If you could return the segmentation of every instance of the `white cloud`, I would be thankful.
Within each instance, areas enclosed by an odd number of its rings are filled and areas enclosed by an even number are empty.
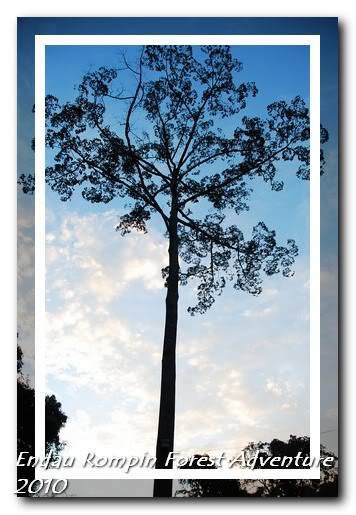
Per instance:
[[[46,363],[47,379],[51,382],[51,377],[66,386],[70,395],[83,395],[83,392],[105,395],[115,395],[117,404],[142,414],[151,406],[157,406],[158,400],[159,360],[160,356],[155,345],[143,338],[140,332],[136,332],[124,321],[114,319],[102,310],[95,312],[88,306],[79,302],[66,302],[60,310],[48,313],[46,319]]]
[[[267,380],[267,382],[265,386],[265,390],[272,393],[274,396],[279,397],[282,395],[283,391],[281,384],[275,382],[271,380]]]
[[[156,272],[164,266],[165,260],[160,263],[155,262],[151,259],[136,259],[134,258],[127,263],[123,271],[123,275],[125,282],[139,279],[143,280],[146,288],[150,289],[163,288],[163,282],[162,277]]]
[[[76,213],[66,215],[60,224],[58,235],[54,235],[54,227],[49,230],[46,244],[47,284],[58,284],[56,276],[62,277],[64,272],[76,282],[76,297],[86,297],[91,296],[100,305],[109,303],[122,294],[133,281],[142,281],[146,289],[163,289],[163,280],[161,276],[161,270],[167,263],[167,248],[165,240],[161,238],[157,241],[157,236],[153,234],[144,235],[135,233],[122,237],[114,231],[117,213],[113,211],[97,214],[82,216]],[[68,298],[68,293],[61,292],[62,298]],[[67,289],[67,284],[62,286]]]
[[[244,310],[241,315],[244,317],[251,318],[257,318],[266,317],[274,313],[275,313],[276,309],[277,308],[269,306],[259,309],[253,309],[255,310],[248,309]]]
[[[281,380],[267,379],[265,386],[265,391],[271,393],[275,397],[279,399],[284,401],[281,406],[281,410],[286,410],[292,407],[297,407],[299,398],[305,387],[304,387],[303,383],[296,381],[291,382],[290,380]]]
[[[32,211],[26,211],[20,207],[18,213],[17,226],[18,230],[17,235],[17,268],[18,280],[21,281],[25,279],[29,279],[34,277],[34,259],[35,255],[34,236],[34,228]]]
[[[65,456],[76,456],[76,462],[75,467],[80,469],[87,452],[94,452],[97,457],[106,456],[110,457],[114,455],[117,456],[144,455],[146,451],[153,457],[155,453],[155,439],[156,425],[155,414],[151,412],[144,413],[126,412],[122,410],[114,410],[111,415],[108,421],[98,423],[95,417],[95,413],[89,413],[85,410],[79,409],[68,420],[67,424],[61,432],[61,439],[68,442],[63,454]]]
[[[157,424],[164,301],[160,269],[167,264],[167,242],[154,231],[146,235],[134,233],[123,238],[114,231],[116,213],[110,211],[96,215],[65,215],[64,220],[52,216],[52,222],[59,228],[49,227],[49,233],[55,236],[47,239],[47,249],[52,257],[47,263],[47,352],[46,356],[49,386],[54,379],[59,386],[64,409],[66,397],[79,405],[81,397],[106,398],[108,405],[105,420],[93,410],[89,418],[71,411],[65,434],[73,450],[86,449],[90,443],[103,451],[120,445],[137,453],[139,448],[146,451],[155,446]],[[283,365],[297,366],[293,356],[303,340],[286,322],[304,298],[291,293],[303,289],[303,282],[292,282],[283,290],[283,281],[268,284],[263,295],[256,299],[245,295],[226,292],[223,302],[214,306],[205,317],[189,318],[181,309],[177,350],[177,393],[176,444],[178,449],[208,449],[233,447],[239,449],[251,439],[264,439],[267,429],[278,427],[293,431],[294,423],[287,406],[301,405],[296,412],[303,425],[302,389],[290,394],[298,380],[291,378],[289,390],[286,378],[289,370],[282,374]],[[191,295],[191,291],[181,288],[182,302]],[[283,315],[284,333],[280,331]],[[257,325],[252,318],[261,319]]]

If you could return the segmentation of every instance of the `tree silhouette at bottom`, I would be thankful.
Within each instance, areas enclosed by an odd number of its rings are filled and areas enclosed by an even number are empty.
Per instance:
[[[249,495],[241,488],[239,480],[221,479],[183,479],[179,481],[183,488],[176,491],[176,496],[191,497],[229,497],[244,496]],[[204,469],[206,468],[217,469],[216,465],[211,461],[209,455],[205,454],[204,455],[196,454],[188,463],[180,468],[185,469]],[[206,458],[205,460],[201,460],[201,458]],[[205,464],[201,463],[205,461]]]
[[[338,496],[338,459],[335,454],[326,450],[325,446],[321,445],[320,450],[321,463],[320,466],[320,480],[306,479],[294,479],[286,480],[270,479],[248,480],[244,480],[244,488],[250,491],[256,496],[279,497],[303,497],[334,496]],[[298,437],[294,435],[290,435],[289,441],[285,442],[278,439],[274,439],[270,442],[264,442],[250,443],[245,447],[244,452],[246,457],[252,456],[259,452],[259,456],[264,458],[268,457],[273,458],[286,456],[296,458],[299,452],[304,457],[310,457],[310,437],[306,436],[302,437]],[[331,467],[325,466],[323,460],[328,457],[335,458]],[[304,466],[302,463],[298,466],[290,466],[289,468],[309,468],[309,464]],[[270,468],[268,463],[264,466],[257,463],[256,468]],[[275,469],[286,468],[286,466],[275,467]]]
[[[320,445],[321,473],[320,479],[292,479],[288,480],[274,479],[250,479],[246,480],[230,479],[211,479],[207,480],[197,479],[183,479],[178,481],[183,488],[176,491],[175,495],[185,497],[309,497],[338,497],[338,459],[335,454],[326,450],[325,446]],[[264,459],[268,457],[273,458],[286,456],[294,458],[300,453],[304,457],[310,457],[310,438],[291,435],[287,442],[275,439],[270,442],[250,442],[243,450],[246,461],[253,457],[256,453]],[[208,455],[195,454],[191,464],[180,467],[184,469],[217,468]],[[328,457],[334,457],[333,465],[329,467],[324,465],[323,460]],[[206,464],[197,465],[197,461],[203,456],[207,457]],[[269,462],[265,466],[257,464],[256,468],[270,468]],[[299,466],[290,466],[289,468],[308,468],[301,463]],[[284,466],[275,468],[288,468]]]

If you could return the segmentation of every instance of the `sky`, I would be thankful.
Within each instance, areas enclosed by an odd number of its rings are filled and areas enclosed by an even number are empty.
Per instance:
[[[158,225],[153,223],[146,236],[134,234],[123,238],[113,231],[122,205],[92,206],[75,197],[70,205],[61,203],[51,192],[47,192],[47,296],[49,343],[47,350],[47,392],[56,394],[69,418],[62,436],[68,441],[66,454],[70,455],[88,447],[102,454],[120,453],[120,449],[154,453],[156,435],[164,297],[159,271],[166,258],[166,245]],[[193,293],[187,286],[181,292],[178,352],[176,448],[188,453],[194,449],[237,451],[250,440],[288,438],[289,434],[308,434],[309,423],[308,400],[309,349],[308,330],[308,183],[290,179],[282,193],[271,193],[265,185],[255,184],[250,213],[239,217],[239,224],[248,232],[254,223],[262,219],[277,230],[280,242],[294,236],[300,248],[293,279],[275,276],[265,281],[263,294],[257,299],[235,291],[226,291],[205,316],[192,318],[185,312]],[[254,48],[238,48],[247,80],[255,80],[260,93],[245,112],[259,114],[270,101],[299,94],[308,99],[308,55],[304,48]],[[323,255],[322,284],[325,300],[321,314],[329,320],[324,327],[325,345],[322,349],[322,363],[329,374],[322,429],[335,428],[335,319],[327,315],[333,313],[335,284],[335,174],[329,174],[322,186],[324,193],[322,235]],[[91,66],[115,61],[116,49],[78,48],[61,49],[53,47],[47,53],[47,89],[62,99],[71,99],[75,94],[72,87]],[[31,249],[31,201],[21,198],[19,214],[20,246]],[[33,323],[26,307],[33,301],[33,289],[25,287],[19,303],[24,347],[30,337]],[[335,94],[334,84],[323,81],[321,116],[329,122],[328,128],[335,128],[334,113],[325,100]],[[19,268],[23,283],[30,282],[33,253],[20,251]],[[19,147],[22,167],[29,168],[32,158],[25,139],[20,132]],[[328,170],[335,168],[337,134],[331,130],[333,147],[329,153]],[[33,122],[27,115],[21,129],[28,133]],[[29,72],[21,83],[27,92],[30,87]],[[32,357],[30,351],[26,365],[30,374]],[[20,98],[20,111],[25,108],[23,94]],[[335,444],[328,433],[326,442]]]
[[[114,231],[118,216],[124,212],[123,202],[118,200],[102,206],[88,204],[77,193],[71,202],[63,203],[48,189],[46,195],[46,302],[47,316],[46,345],[47,389],[62,402],[69,419],[61,436],[68,442],[64,453],[72,455],[93,450],[99,454],[155,454],[165,291],[160,271],[167,263],[167,244],[157,219],[151,222],[147,236],[135,233],[124,238]],[[287,177],[284,193],[271,192],[265,184],[257,180],[250,211],[234,221],[248,232],[261,220],[276,230],[281,244],[289,237],[295,238],[300,250],[295,277],[291,279],[275,276],[266,280],[263,294],[259,299],[228,288],[205,315],[191,318],[186,309],[194,303],[195,291],[190,285],[181,289],[177,353],[177,416],[175,448],[183,453],[233,451],[240,450],[250,441],[288,438],[290,434],[309,435],[309,269],[308,265],[309,183],[291,176],[285,166],[283,177]],[[263,115],[268,104],[275,100],[290,100],[298,94],[309,101],[309,49],[305,47],[235,47],[232,52],[246,65],[238,80],[254,80],[260,91],[256,101],[252,100],[246,114]],[[72,100],[76,93],[73,87],[87,70],[102,65],[112,66],[119,61],[119,50],[126,50],[129,57],[137,50],[112,47],[49,47],[46,51],[46,92],[65,100]]]

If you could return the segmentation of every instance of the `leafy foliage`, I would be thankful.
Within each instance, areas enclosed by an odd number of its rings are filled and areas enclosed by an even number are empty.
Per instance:
[[[245,489],[252,490],[255,496],[290,497],[325,496],[337,496],[338,484],[338,458],[332,453],[327,451],[324,445],[320,445],[321,467],[321,476],[320,480],[305,479],[281,480],[273,479],[251,480],[244,480]],[[299,452],[303,458],[310,456],[310,437],[297,437],[292,434],[287,442],[275,439],[270,442],[264,442],[250,443],[244,450],[247,459],[259,452],[259,456],[263,458],[268,457],[297,457]],[[302,462],[297,466],[278,465],[274,468],[310,468],[307,463],[305,467]],[[324,465],[323,459],[327,457],[334,457],[333,465],[330,467]],[[267,463],[265,467],[258,461],[255,468],[267,468],[271,466]]]
[[[309,110],[299,95],[290,102],[278,101],[268,105],[265,118],[241,116],[249,98],[259,93],[254,82],[237,82],[243,64],[233,57],[230,46],[153,46],[143,47],[135,62],[129,63],[123,55],[123,64],[115,68],[100,67],[85,74],[77,89],[78,95],[75,101],[62,104],[52,94],[46,97],[46,144],[54,153],[54,164],[46,168],[46,181],[64,202],[69,200],[78,186],[84,199],[93,203],[107,203],[118,197],[126,200],[127,213],[122,216],[116,228],[124,235],[133,230],[147,232],[146,223],[155,212],[164,222],[167,238],[178,237],[180,258],[180,283],[185,284],[190,280],[199,281],[197,305],[188,308],[191,314],[204,313],[221,293],[228,281],[232,281],[234,288],[257,295],[261,292],[262,272],[270,275],[282,272],[287,278],[293,274],[292,267],[298,250],[294,241],[290,239],[285,246],[277,245],[275,231],[270,229],[262,222],[255,226],[251,238],[246,238],[235,224],[228,226],[224,221],[228,212],[234,210],[236,215],[249,209],[250,181],[260,177],[275,191],[283,190],[283,182],[279,176],[282,162],[296,162],[295,172],[301,179],[309,179]],[[232,119],[236,129],[224,134],[222,119]],[[34,184],[22,175],[20,181],[25,192],[30,192]],[[328,140],[327,130],[321,128],[321,143]],[[162,271],[165,278],[169,277],[169,267]]]
[[[338,458],[332,453],[327,451],[325,447],[321,444],[320,453],[322,460],[327,457],[333,457],[334,461],[331,467],[326,466],[321,461],[321,476],[320,480],[299,479],[283,480],[276,479],[224,480],[183,479],[178,481],[182,488],[176,491],[176,496],[193,497],[229,497],[242,496],[265,497],[334,497],[338,495]],[[297,457],[298,453],[303,457],[310,457],[310,438],[291,435],[287,442],[275,439],[270,442],[252,442],[243,450],[247,462],[257,454],[261,459],[279,457]],[[208,455],[198,455],[194,455],[192,466],[190,463],[180,468],[217,468]],[[293,464],[289,467],[285,464],[274,468],[305,468],[301,462],[297,467]],[[269,468],[270,464],[263,465],[257,460],[255,468]],[[197,462],[202,456],[206,456],[207,461],[198,466]]]
[[[58,455],[65,447],[65,442],[61,441],[59,437],[59,432],[64,426],[67,420],[67,417],[63,411],[61,403],[57,401],[55,395],[47,395],[45,401],[45,427],[46,449],[46,455],[52,450],[54,456]]]
[[[28,452],[30,457],[35,455],[35,390],[30,386],[28,378],[24,376],[22,372],[23,362],[23,352],[20,346],[17,344],[17,371],[18,375],[17,380],[17,440],[18,454],[21,452]],[[54,395],[45,397],[45,434],[46,456],[52,449],[52,459],[63,450],[65,443],[60,440],[59,433],[67,421],[67,417],[63,411],[61,404]]]
[[[209,479],[205,480],[197,479],[183,479],[178,481],[183,488],[176,491],[175,496],[192,497],[227,497],[244,496],[248,495],[245,491],[241,489],[239,480]],[[183,469],[206,469],[204,468],[217,469],[216,465],[210,459],[209,455],[204,455],[196,454],[186,465],[179,467]],[[204,457],[204,461],[200,459]]]
[[[34,455],[35,429],[35,399],[34,390],[29,384],[29,380],[22,374],[23,360],[23,352],[20,346],[17,344],[17,428],[17,442],[18,454],[21,452],[29,452],[29,455]]]

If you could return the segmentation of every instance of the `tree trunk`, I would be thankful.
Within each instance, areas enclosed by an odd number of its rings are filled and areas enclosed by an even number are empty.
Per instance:
[[[175,402],[176,362],[176,345],[178,313],[178,291],[179,271],[178,248],[177,221],[177,215],[173,206],[170,218],[169,264],[169,273],[167,283],[166,310],[161,375],[161,387],[158,431],[156,451],[156,469],[172,469],[172,462],[166,463],[169,453],[173,451],[174,446]],[[172,497],[172,479],[155,479],[153,497]]]

